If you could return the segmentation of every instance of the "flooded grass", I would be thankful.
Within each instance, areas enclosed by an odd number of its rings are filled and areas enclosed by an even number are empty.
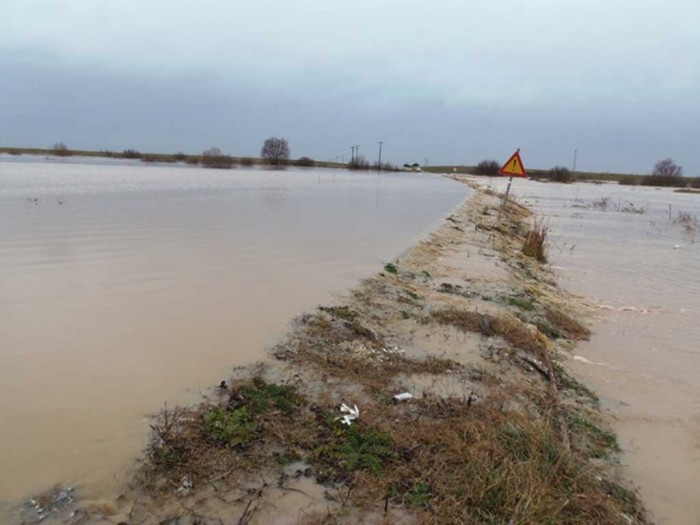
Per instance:
[[[589,339],[591,334],[590,330],[579,322],[566,314],[560,310],[551,308],[545,308],[545,319],[556,332],[558,337],[564,337],[568,339],[580,341]]]
[[[681,226],[685,229],[686,233],[695,233],[698,228],[698,221],[697,217],[688,212],[679,211],[677,215],[673,220],[673,223]]]

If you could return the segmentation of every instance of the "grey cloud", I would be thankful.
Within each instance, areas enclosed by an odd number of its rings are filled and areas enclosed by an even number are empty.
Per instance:
[[[526,162],[539,168],[569,162],[575,148],[579,149],[582,170],[648,171],[658,157],[673,156],[691,174],[700,174],[700,163],[693,140],[700,130],[700,58],[688,50],[700,48],[700,36],[692,24],[700,8],[688,0],[667,2],[551,1],[456,2],[374,1],[339,2],[312,0],[285,3],[274,0],[232,2],[216,0],[198,3],[124,0],[117,2],[9,0],[9,25],[0,37],[0,143],[45,146],[60,139],[79,147],[198,151],[213,144],[239,155],[254,155],[267,135],[284,135],[290,140],[294,154],[326,158],[349,152],[350,144],[362,144],[361,152],[373,155],[377,140],[385,140],[385,157],[395,162],[430,160],[434,163],[474,163],[487,156],[501,159],[520,146]]]

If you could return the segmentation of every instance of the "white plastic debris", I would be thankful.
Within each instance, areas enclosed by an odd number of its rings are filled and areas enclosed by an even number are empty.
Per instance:
[[[346,425],[350,426],[355,419],[359,418],[360,411],[356,404],[352,408],[343,403],[340,408],[341,413],[342,412],[346,414],[341,418],[341,422]]]
[[[191,490],[193,486],[192,479],[188,476],[190,475],[186,475],[181,479],[181,483],[178,489],[177,488],[178,492],[187,492]]]
[[[397,401],[398,402],[411,400],[414,396],[411,393],[407,392],[402,392],[404,393],[400,393],[393,396],[393,399]]]

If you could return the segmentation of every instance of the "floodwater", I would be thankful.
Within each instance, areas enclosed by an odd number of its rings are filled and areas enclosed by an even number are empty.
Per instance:
[[[148,430],[147,416],[168,405],[195,400],[199,391],[226,379],[232,367],[264,359],[268,347],[280,337],[293,317],[320,304],[332,302],[364,276],[372,274],[436,226],[466,198],[468,187],[437,176],[422,174],[362,174],[316,170],[299,171],[209,170],[171,166],[144,166],[138,163],[55,163],[36,161],[9,162],[0,157],[0,467],[0,502],[23,498],[59,482],[82,486],[88,494],[109,494],[120,484],[131,459],[142,450]]]
[[[602,184],[546,184],[519,180],[514,182],[514,193],[548,218],[553,240],[550,259],[560,278],[560,284],[568,290],[594,300],[599,310],[592,340],[578,345],[571,366],[582,379],[601,395],[605,407],[614,415],[613,424],[625,452],[622,458],[625,473],[639,488],[643,499],[659,524],[700,525],[700,355],[700,247],[695,238],[700,207],[700,195],[675,193],[671,190]],[[685,225],[678,217],[688,213]]]

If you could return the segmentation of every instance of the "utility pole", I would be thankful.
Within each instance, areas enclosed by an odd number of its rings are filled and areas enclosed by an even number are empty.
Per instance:
[[[379,145],[378,164],[378,171],[381,171],[382,167],[381,159],[382,157],[382,147],[384,143],[383,141],[379,141],[378,143]]]
[[[572,175],[573,174],[576,172],[577,156],[577,149],[575,149],[573,163]]]
[[[359,161],[359,145],[355,145],[355,149],[356,161]]]
[[[355,146],[351,146],[351,162],[353,162],[355,158]]]

